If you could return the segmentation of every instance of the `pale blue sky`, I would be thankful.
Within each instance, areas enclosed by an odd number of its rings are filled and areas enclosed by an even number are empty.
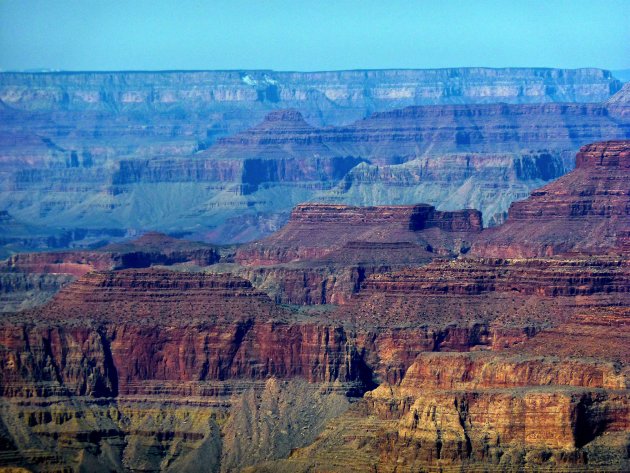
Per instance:
[[[44,68],[68,70],[261,69],[290,70],[328,70],[366,68],[421,68],[467,66],[507,67],[513,66],[630,68],[630,0],[528,0],[412,1],[394,0],[372,1],[232,0],[218,1],[113,0],[105,1],[81,0],[0,0],[0,70]]]

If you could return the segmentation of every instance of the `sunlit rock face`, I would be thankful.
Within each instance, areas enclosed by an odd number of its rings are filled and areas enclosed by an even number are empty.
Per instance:
[[[630,179],[630,141],[611,141],[592,144],[582,147],[576,157],[576,169],[558,180],[533,192],[531,198],[511,204],[506,224],[488,231],[485,238],[479,241],[474,250],[476,254],[492,256],[508,256],[529,257],[571,252],[594,253],[622,253],[627,255],[630,247],[630,215],[629,211]]]
[[[93,250],[19,254],[4,261],[0,275],[3,297],[19,309],[12,294],[40,290],[43,305],[19,312],[9,309],[0,322],[0,466],[35,471],[266,471],[273,472],[390,471],[629,471],[630,270],[627,254],[627,114],[623,105],[497,104],[418,106],[377,114],[348,125],[322,127],[299,109],[272,111],[250,129],[222,137],[222,128],[202,142],[177,105],[178,94],[154,91],[152,96],[125,89],[124,94],[81,94],[99,120],[90,138],[105,147],[75,151],[60,141],[89,136],[75,126],[66,136],[38,110],[19,111],[56,130],[59,142],[34,139],[18,159],[5,159],[9,208],[0,217],[15,236],[3,236],[8,246],[24,241],[55,246],[54,225],[78,220],[84,226],[69,232],[92,244],[102,239],[90,218],[119,236],[135,234],[154,221],[166,228],[194,228],[212,214],[217,219],[194,231],[211,239],[248,239],[283,225],[277,215],[286,208],[288,224],[266,239],[236,248],[220,248],[150,233],[137,240]],[[189,91],[194,103],[254,103],[275,108],[287,93],[273,75],[224,73],[240,83],[243,90]],[[413,188],[431,184],[457,203],[474,187],[478,200],[499,215],[519,192],[525,200],[512,205],[505,224],[486,230],[474,205],[453,208],[430,200],[421,205]],[[391,198],[396,189],[410,188],[408,205],[355,206],[342,201],[377,196]],[[146,101],[162,102],[161,117],[183,125],[145,128],[131,116],[153,113]],[[492,83],[489,78],[477,95],[528,96],[535,93]],[[54,99],[42,92],[42,104],[72,115],[77,97],[71,94]],[[618,138],[582,147],[574,171],[528,196],[530,187],[556,178],[573,167],[573,149],[599,138]],[[404,100],[419,93],[401,89],[369,92],[381,101]],[[112,115],[121,121],[102,136],[98,130]],[[128,87],[134,80],[111,77],[107,87]],[[59,159],[44,165],[37,146]],[[343,100],[344,90],[327,90],[328,100]],[[567,77],[547,70],[540,76],[563,82]],[[474,93],[453,88],[446,96],[460,97]],[[316,196],[325,202],[296,204]],[[492,78],[501,72],[476,69]]]
[[[626,83],[625,85],[606,102],[610,105],[622,106],[626,106],[630,105],[630,83]]]
[[[321,259],[327,256],[350,260],[353,248],[360,252],[362,243],[364,250],[396,251],[400,245],[414,247],[417,252],[427,254],[435,249],[447,252],[449,248],[449,241],[455,246],[454,240],[472,237],[482,229],[481,214],[475,210],[464,210],[449,212],[436,211],[433,206],[428,205],[356,207],[343,205],[321,204],[302,204],[295,207],[286,226],[266,239],[242,246],[236,252],[236,261],[248,266],[256,266],[307,260]],[[341,255],[344,251],[348,253],[346,259]]]
[[[262,471],[363,471],[374,464],[386,470],[402,463],[417,468],[438,464],[456,466],[477,465],[489,469],[591,465],[624,469],[629,414],[627,337],[622,309],[628,305],[628,264],[622,259],[590,257],[579,261],[558,259],[436,261],[424,267],[368,278],[358,297],[336,311],[310,313],[275,304],[248,282],[235,276],[147,269],[87,273],[43,308],[6,317],[0,330],[3,439],[6,453],[0,459],[3,465],[23,465],[37,470],[104,463],[117,472],[138,464],[148,471],[194,471],[200,464],[213,465],[210,471],[235,471],[247,465]],[[537,338],[554,336],[542,351]],[[600,328],[615,325],[614,336]],[[52,440],[65,439],[58,448]]]
[[[424,201],[443,210],[475,208],[484,212],[486,225],[502,222],[510,202],[527,196],[530,190],[571,170],[573,153],[582,145],[595,140],[627,137],[627,116],[623,103],[597,107],[622,87],[607,71],[538,69],[447,69],[415,71],[352,71],[329,73],[277,73],[270,71],[163,73],[86,73],[0,74],[0,208],[11,220],[3,240],[3,256],[17,251],[92,246],[154,230],[215,242],[245,242],[268,235],[285,223],[293,206],[313,200],[360,205],[411,204]],[[592,105],[560,105],[556,102],[587,102]],[[499,102],[523,106],[494,105]]]

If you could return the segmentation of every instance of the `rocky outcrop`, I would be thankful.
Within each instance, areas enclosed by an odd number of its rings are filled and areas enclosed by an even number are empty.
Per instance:
[[[628,210],[630,190],[630,141],[610,141],[583,146],[576,157],[576,168],[573,172],[534,192],[530,198],[512,204],[508,213],[507,223],[497,228],[488,230],[476,243],[474,249],[475,254],[493,256],[530,257],[575,252],[627,254],[629,240],[630,216]]]
[[[606,142],[582,148],[574,173],[543,189],[542,194],[514,207],[515,222],[521,222],[525,243],[571,239],[565,222],[579,222],[579,244],[557,255],[521,258],[470,255],[470,244],[488,245],[512,220],[495,230],[482,230],[478,211],[444,212],[427,205],[364,208],[310,204],[296,208],[291,222],[279,235],[260,242],[260,252],[240,253],[245,268],[229,263],[200,268],[188,263],[179,271],[151,268],[87,272],[62,290],[44,307],[3,316],[0,325],[0,466],[22,466],[38,471],[194,471],[201,463],[208,471],[419,471],[428,469],[502,471],[628,471],[630,331],[630,271],[620,230],[625,228],[625,142]],[[109,248],[105,254],[146,253],[150,256],[211,251],[205,246],[149,235],[140,241]],[[275,281],[284,281],[277,301],[320,304],[303,307],[276,305],[268,295]],[[270,256],[275,264],[256,267]],[[345,300],[340,297],[350,289],[354,296]],[[252,282],[229,273],[240,272]],[[324,303],[344,301],[336,307]]]
[[[121,186],[131,184],[169,182],[232,182],[240,184],[238,192],[246,196],[257,191],[259,185],[274,183],[308,183],[312,189],[326,189],[326,183],[337,182],[352,168],[363,161],[362,156],[338,155],[323,145],[322,130],[309,125],[296,109],[274,111],[265,116],[261,123],[238,134],[218,139],[213,146],[194,155],[194,159],[185,158],[154,160],[124,160],[113,178],[113,184]]]
[[[4,267],[4,271],[19,271],[40,274],[67,274],[75,276],[79,276],[92,271],[100,271],[112,269],[141,268],[149,267],[153,265],[171,265],[179,263],[188,263],[204,266],[219,262],[220,256],[216,247],[202,243],[176,239],[157,233],[148,233],[137,239],[126,243],[113,244],[94,251],[66,251],[42,253],[23,253],[14,255],[7,259]]]
[[[627,380],[614,365],[584,362],[502,357],[484,354],[422,354],[416,359],[399,385],[382,385],[368,393],[361,404],[352,408],[333,423],[310,446],[297,450],[287,459],[257,466],[253,471],[414,471],[419,469],[434,468],[496,471],[530,469],[564,469],[574,471],[587,471],[609,468],[623,470],[628,463],[624,450],[624,436],[628,428],[630,401],[627,392]],[[611,446],[603,449],[605,441]]]
[[[544,152],[500,153],[453,153],[418,157],[402,164],[380,165],[361,163],[351,170],[339,185],[330,193],[329,200],[336,200],[355,205],[383,205],[393,202],[401,203],[428,202],[438,205],[440,209],[448,210],[464,208],[482,209],[485,226],[494,226],[503,222],[510,202],[528,197],[530,192],[549,180],[555,179],[573,168],[574,152],[553,150]]]
[[[225,274],[185,273],[152,269],[89,273],[59,293],[52,302],[40,309],[10,318],[24,322],[4,326],[3,391],[5,396],[46,395],[61,393],[80,395],[210,393],[218,389],[216,382],[229,379],[264,379],[270,375],[284,378],[303,377],[312,382],[344,382],[364,390],[374,377],[395,380],[419,352],[441,350],[469,350],[473,345],[500,348],[533,335],[536,327],[545,325],[535,317],[554,317],[554,313],[570,318],[571,296],[597,294],[627,296],[628,281],[627,266],[621,260],[579,265],[547,262],[524,264],[497,261],[473,271],[470,264],[435,263],[416,271],[414,282],[404,273],[369,277],[358,300],[340,312],[298,322],[298,314],[274,305],[265,294],[254,289],[248,281]],[[467,297],[488,294],[452,327],[439,318],[459,303],[471,304]],[[511,308],[536,312],[510,332],[496,324]],[[547,300],[527,299],[533,295],[565,297],[566,301]],[[422,314],[408,301],[424,299]],[[362,328],[357,332],[350,330],[348,325]],[[402,356],[400,350],[405,345],[407,355]],[[374,305],[382,307],[375,314]],[[487,310],[494,306],[498,313]]]
[[[453,241],[473,236],[482,230],[481,213],[475,210],[465,210],[450,212],[441,212],[429,205],[361,207],[321,204],[301,204],[293,210],[288,224],[281,230],[267,239],[244,246],[237,250],[236,260],[242,264],[259,266],[293,261],[321,259],[325,257],[333,261],[332,252],[345,253],[344,248],[350,252],[358,245],[364,244],[366,252],[396,250],[396,244],[413,244],[417,255],[428,256],[433,250],[448,252],[458,245]],[[362,258],[370,260],[366,253]]]
[[[552,358],[514,356],[483,353],[424,353],[419,355],[407,371],[399,387],[400,396],[417,395],[419,387],[429,390],[454,390],[469,391],[498,388],[509,388],[551,386],[565,386],[615,390],[626,389],[630,380],[612,363],[600,363],[588,362],[577,359],[556,359]]]
[[[514,260],[464,258],[450,261],[434,261],[419,269],[412,269],[386,274],[378,274],[367,279],[364,284],[364,290],[376,293],[404,293],[467,295],[477,295],[490,292],[511,292],[525,295],[556,296],[575,296],[599,293],[630,293],[630,266],[625,259],[607,258],[603,259],[597,258],[566,260],[560,259],[536,259]]]
[[[291,324],[294,319],[290,312],[274,305],[265,294],[255,290],[248,281],[228,275],[177,272],[150,269],[89,273],[58,294],[51,303],[40,309],[14,316],[23,323],[4,325],[1,390],[5,396],[42,396],[54,394],[103,396],[140,394],[203,395],[224,393],[221,381],[228,379],[263,380],[270,376],[286,378],[302,377],[312,382],[344,382],[351,389],[361,390],[367,375],[359,355],[341,326],[315,323]]]
[[[123,113],[127,111],[166,112],[175,107],[193,113],[209,109],[215,113],[230,110],[248,109],[258,113],[275,108],[299,107],[311,116],[334,123],[361,118],[368,111],[426,103],[468,103],[498,101],[517,103],[530,102],[598,102],[604,100],[622,87],[610,72],[596,69],[569,70],[525,68],[517,69],[451,68],[452,69],[302,72],[250,71],[149,72],[7,73],[0,74],[0,99],[9,107],[32,111],[60,110],[65,111],[91,111]]]
[[[617,106],[621,106],[626,107],[630,105],[630,83],[626,83],[623,87],[606,102],[608,105]]]
[[[252,282],[255,287],[269,295],[276,303],[304,305],[346,304],[361,289],[361,285],[369,275],[391,271],[409,266],[419,266],[427,263],[431,257],[420,247],[411,243],[380,243],[350,242],[339,250],[329,254],[320,261],[311,261],[296,263],[241,267],[233,269],[236,273]]]
[[[231,254],[230,250],[201,243],[177,239],[158,233],[148,233],[135,240],[116,244],[92,251],[63,251],[43,253],[21,253],[10,256],[0,267],[0,312],[14,312],[43,305],[62,287],[76,278],[93,271],[116,270],[131,268],[145,268],[155,265],[182,265],[186,267],[207,266],[218,262],[222,257],[221,253]]]
[[[424,266],[371,275],[365,279],[357,295],[336,312],[339,317],[364,327],[374,326],[385,327],[433,326],[479,324],[484,327],[485,335],[479,338],[481,347],[508,348],[524,341],[518,331],[538,337],[540,331],[575,323],[591,310],[595,321],[601,316],[603,321],[607,320],[607,314],[628,303],[629,278],[627,265],[623,258],[609,258],[513,260],[461,258],[457,260],[434,261]],[[599,337],[605,331],[582,325],[572,338],[587,340],[590,330]],[[600,357],[604,355],[589,342],[582,345],[584,354],[594,349]],[[460,350],[470,342],[463,343],[453,340],[453,349]],[[618,359],[628,359],[621,348],[617,353]],[[498,329],[508,327],[517,331],[500,333]],[[623,321],[623,315],[618,315],[617,320]],[[618,339],[622,345],[625,336]],[[446,342],[442,350],[450,345]],[[495,335],[488,336],[494,329]]]
[[[310,204],[303,204],[296,207],[291,214],[290,224],[299,225],[319,225],[328,227],[332,224],[340,224],[348,226],[361,226],[366,227],[382,225],[386,225],[392,228],[398,227],[412,231],[418,231],[430,228],[439,228],[445,231],[479,232],[482,228],[480,212],[475,210],[465,210],[449,212],[436,211],[434,207],[424,204],[419,204],[412,206],[391,206],[355,207],[340,205]]]
[[[628,130],[624,120],[619,122],[614,119],[620,113],[617,109],[611,110],[602,105],[590,104],[552,104],[520,105],[493,104],[489,105],[465,105],[412,107],[375,114],[369,118],[349,126],[347,133],[337,136],[331,134],[328,140],[332,143],[342,144],[351,143],[379,143],[381,149],[373,148],[375,152],[381,154],[396,145],[396,154],[386,153],[399,157],[399,162],[427,154],[443,154],[457,152],[475,152],[482,153],[522,151],[524,143],[531,150],[566,148],[573,149],[581,142],[586,143],[610,136],[625,136]],[[394,160],[368,155],[364,156],[377,164],[396,164]]]
[[[88,273],[62,291],[44,308],[4,318],[0,334],[0,385],[3,395],[1,410],[6,456],[0,456],[3,464],[74,465],[87,462],[134,465],[153,471],[173,469],[186,471],[202,454],[215,471],[230,471],[256,463],[264,471],[338,470],[380,468],[386,470],[402,463],[416,469],[436,464],[453,467],[480,465],[487,469],[564,466],[578,470],[585,465],[622,469],[626,463],[628,416],[627,346],[607,361],[549,356],[560,344],[551,345],[543,357],[530,342],[568,323],[580,324],[579,313],[593,311],[595,318],[606,318],[610,305],[627,308],[628,268],[624,259],[598,258],[575,261],[554,259],[436,261],[418,270],[368,277],[357,299],[337,310],[299,310],[278,306],[247,281],[230,275],[143,269]],[[613,340],[609,333],[589,330],[592,346]],[[348,406],[342,395],[356,396],[368,390],[364,398]],[[48,437],[66,439],[58,450],[52,448]],[[627,333],[622,313],[615,333]],[[72,455],[77,448],[90,452],[80,459]]]
[[[439,255],[453,255],[467,251],[471,242],[482,229],[480,212],[473,210],[441,212],[429,205],[361,207],[323,204],[302,204],[293,209],[288,225],[268,239],[242,246],[236,250],[235,260],[242,265],[237,271],[260,289],[265,291],[278,303],[305,304],[345,304],[358,292],[364,280],[370,275],[411,266],[421,266]]]
[[[22,253],[14,255],[7,259],[5,263],[5,271],[13,272],[16,271],[25,272],[33,274],[67,274],[75,276],[80,276],[90,271],[112,269],[115,264],[114,259],[110,253],[74,251],[62,251],[58,252],[34,253]]]
[[[140,268],[149,267],[153,265],[163,265],[168,266],[181,263],[187,263],[200,266],[205,266],[213,264],[219,261],[221,256],[221,249],[215,246],[193,241],[174,238],[160,233],[148,232],[139,238],[123,243],[114,244],[101,248],[102,252],[111,253],[116,263],[113,269]]]

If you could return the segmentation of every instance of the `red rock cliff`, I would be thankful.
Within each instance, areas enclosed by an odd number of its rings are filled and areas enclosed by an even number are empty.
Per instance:
[[[299,260],[311,260],[320,258],[342,248],[350,242],[390,243],[397,242],[409,242],[417,244],[419,253],[428,247],[437,249],[449,246],[448,240],[454,238],[466,238],[482,230],[481,212],[474,210],[465,210],[449,212],[436,211],[431,205],[357,207],[342,205],[316,204],[301,204],[294,208],[288,224],[278,232],[267,239],[247,245],[237,251],[236,258],[240,263],[250,265],[271,264]]]
[[[536,191],[528,199],[511,204],[506,223],[499,227],[487,230],[476,242],[473,249],[474,254],[498,257],[530,257],[574,252],[627,254],[630,247],[630,141],[607,141],[584,146],[576,156],[576,169],[567,175]]]

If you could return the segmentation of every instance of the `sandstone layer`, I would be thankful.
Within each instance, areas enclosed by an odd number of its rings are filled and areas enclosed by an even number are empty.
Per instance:
[[[159,233],[148,233],[139,238],[125,243],[114,244],[95,250],[60,251],[44,253],[21,253],[13,255],[0,265],[0,297],[3,303],[0,308],[3,313],[42,305],[65,284],[89,272],[115,269],[142,268],[158,265],[208,266],[219,261],[227,249],[201,243],[175,239]]]
[[[469,250],[472,241],[482,229],[481,213],[475,210],[442,212],[429,205],[360,207],[323,204],[301,204],[293,210],[288,224],[269,238],[239,247],[234,259],[243,266],[237,272],[273,297],[276,302],[298,304],[345,304],[359,290],[364,280],[371,274],[386,272],[405,267],[422,265],[439,255],[456,255]]]
[[[630,197],[630,141],[610,141],[583,146],[576,157],[576,168],[573,172],[534,192],[530,198],[511,204],[506,224],[487,231],[482,239],[478,241],[474,249],[476,255],[530,257],[574,252],[583,253],[608,253],[627,254],[630,247],[630,211],[628,206]]]
[[[462,238],[482,231],[481,213],[475,210],[466,210],[450,212],[441,212],[429,205],[399,206],[357,207],[341,205],[303,204],[295,207],[286,226],[269,238],[238,248],[235,260],[247,265],[263,265],[294,261],[319,259],[334,251],[339,250],[354,243],[381,243],[384,250],[396,243],[403,244],[415,244],[418,251],[431,252],[433,247],[448,251],[447,245],[440,245],[444,240]]]

